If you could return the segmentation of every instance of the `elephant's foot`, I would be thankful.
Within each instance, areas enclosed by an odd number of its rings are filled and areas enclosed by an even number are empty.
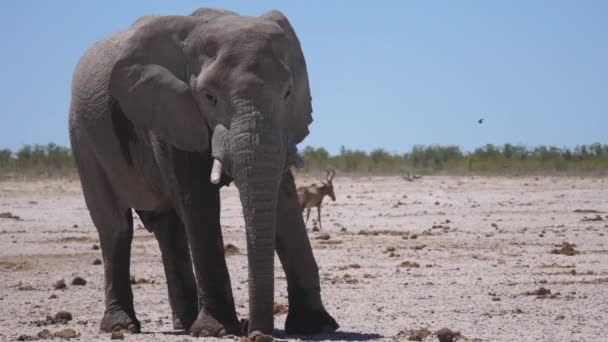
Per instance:
[[[219,321],[210,315],[201,312],[196,320],[189,329],[192,336],[199,337],[220,337],[231,334],[234,335],[240,335],[241,331],[241,324],[236,318],[222,322]]]
[[[139,333],[141,328],[140,322],[136,318],[134,313],[130,315],[122,309],[118,308],[118,309],[107,309],[101,321],[100,327],[100,331],[105,332],[110,332],[118,330],[127,330],[133,333]]]
[[[174,314],[172,319],[173,323],[173,329],[176,330],[187,330],[188,327],[183,323],[181,319]]]
[[[323,308],[315,310],[304,310],[292,311],[290,308],[285,325],[285,331],[287,334],[306,335],[321,333],[330,333],[335,331],[340,327],[332,316]]]
[[[179,308],[173,308],[172,320],[173,324],[173,329],[178,330],[188,330],[192,324],[196,321],[197,317],[197,309],[191,306],[186,309],[182,310]]]

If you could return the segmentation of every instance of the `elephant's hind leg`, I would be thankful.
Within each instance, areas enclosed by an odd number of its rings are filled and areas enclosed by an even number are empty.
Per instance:
[[[140,332],[140,323],[136,317],[133,305],[133,295],[129,279],[130,273],[130,254],[133,230],[132,212],[130,208],[124,208],[119,205],[103,170],[94,162],[83,163],[83,161],[76,158],[83,188],[84,197],[93,222],[97,229],[103,256],[105,285],[105,312],[100,325],[100,331],[109,332],[119,329],[125,329],[135,332]]]
[[[157,213],[142,211],[137,212],[145,226],[154,233],[160,247],[167,283],[169,296],[169,300],[173,313],[173,328],[179,330],[187,330],[196,319],[198,314],[196,281],[194,276],[189,249],[184,226],[174,210],[163,213]]]

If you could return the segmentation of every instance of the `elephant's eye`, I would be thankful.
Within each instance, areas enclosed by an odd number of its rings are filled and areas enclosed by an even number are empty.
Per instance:
[[[215,96],[209,93],[205,93],[205,96],[208,101],[214,106],[217,105],[218,100],[217,99]]]
[[[284,100],[287,100],[291,94],[292,90],[291,87],[288,87],[284,95]]]

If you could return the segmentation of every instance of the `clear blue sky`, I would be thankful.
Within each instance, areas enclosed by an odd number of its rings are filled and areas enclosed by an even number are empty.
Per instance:
[[[199,7],[225,8],[247,15],[259,15],[271,9],[279,9],[289,17],[302,43],[307,61],[313,95],[314,119],[310,135],[301,145],[323,146],[335,154],[341,145],[368,151],[379,146],[393,152],[407,151],[415,144],[456,144],[468,149],[488,143],[520,143],[532,146],[542,144],[565,146],[596,142],[608,143],[608,1],[244,1],[146,1],[142,0],[68,1],[5,0],[0,3],[1,72],[0,147],[17,148],[25,144],[54,142],[68,146],[67,119],[71,73],[84,50],[101,37],[127,26],[144,14],[186,14]],[[480,117],[487,119],[483,125],[476,124]]]

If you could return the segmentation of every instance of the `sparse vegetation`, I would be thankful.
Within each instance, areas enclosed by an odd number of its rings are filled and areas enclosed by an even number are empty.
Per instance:
[[[430,174],[438,173],[449,174],[465,174],[469,173],[484,174],[507,174],[511,175],[535,173],[590,173],[603,174],[608,173],[608,145],[595,143],[590,145],[579,145],[572,149],[549,146],[541,146],[530,148],[520,145],[507,144],[500,146],[489,144],[469,152],[463,152],[459,146],[416,145],[407,153],[390,153],[382,149],[376,149],[369,153],[349,149],[342,147],[338,154],[332,156],[323,148],[306,147],[302,152],[302,156],[305,161],[304,172],[317,172],[331,167],[342,173],[397,174],[411,173]]]
[[[380,148],[367,152],[342,147],[337,155],[332,155],[324,148],[305,147],[301,153],[306,165],[301,172],[318,172],[331,168],[341,173],[360,174],[403,174],[407,173],[428,174],[500,174],[512,175],[536,173],[589,174],[608,174],[608,145],[597,143],[589,145],[580,145],[573,148],[560,148],[552,146],[541,146],[530,148],[520,145],[507,144],[500,146],[489,144],[466,153],[459,146],[416,145],[407,153],[392,153]],[[69,148],[51,143],[47,145],[26,145],[14,152],[8,149],[0,149],[0,174],[4,176],[10,175],[35,176],[63,176],[75,174],[75,165]]]
[[[51,143],[47,145],[26,145],[14,152],[8,149],[0,149],[0,173],[5,176],[10,175],[35,176],[63,176],[73,174],[75,170],[74,161],[70,149]]]

